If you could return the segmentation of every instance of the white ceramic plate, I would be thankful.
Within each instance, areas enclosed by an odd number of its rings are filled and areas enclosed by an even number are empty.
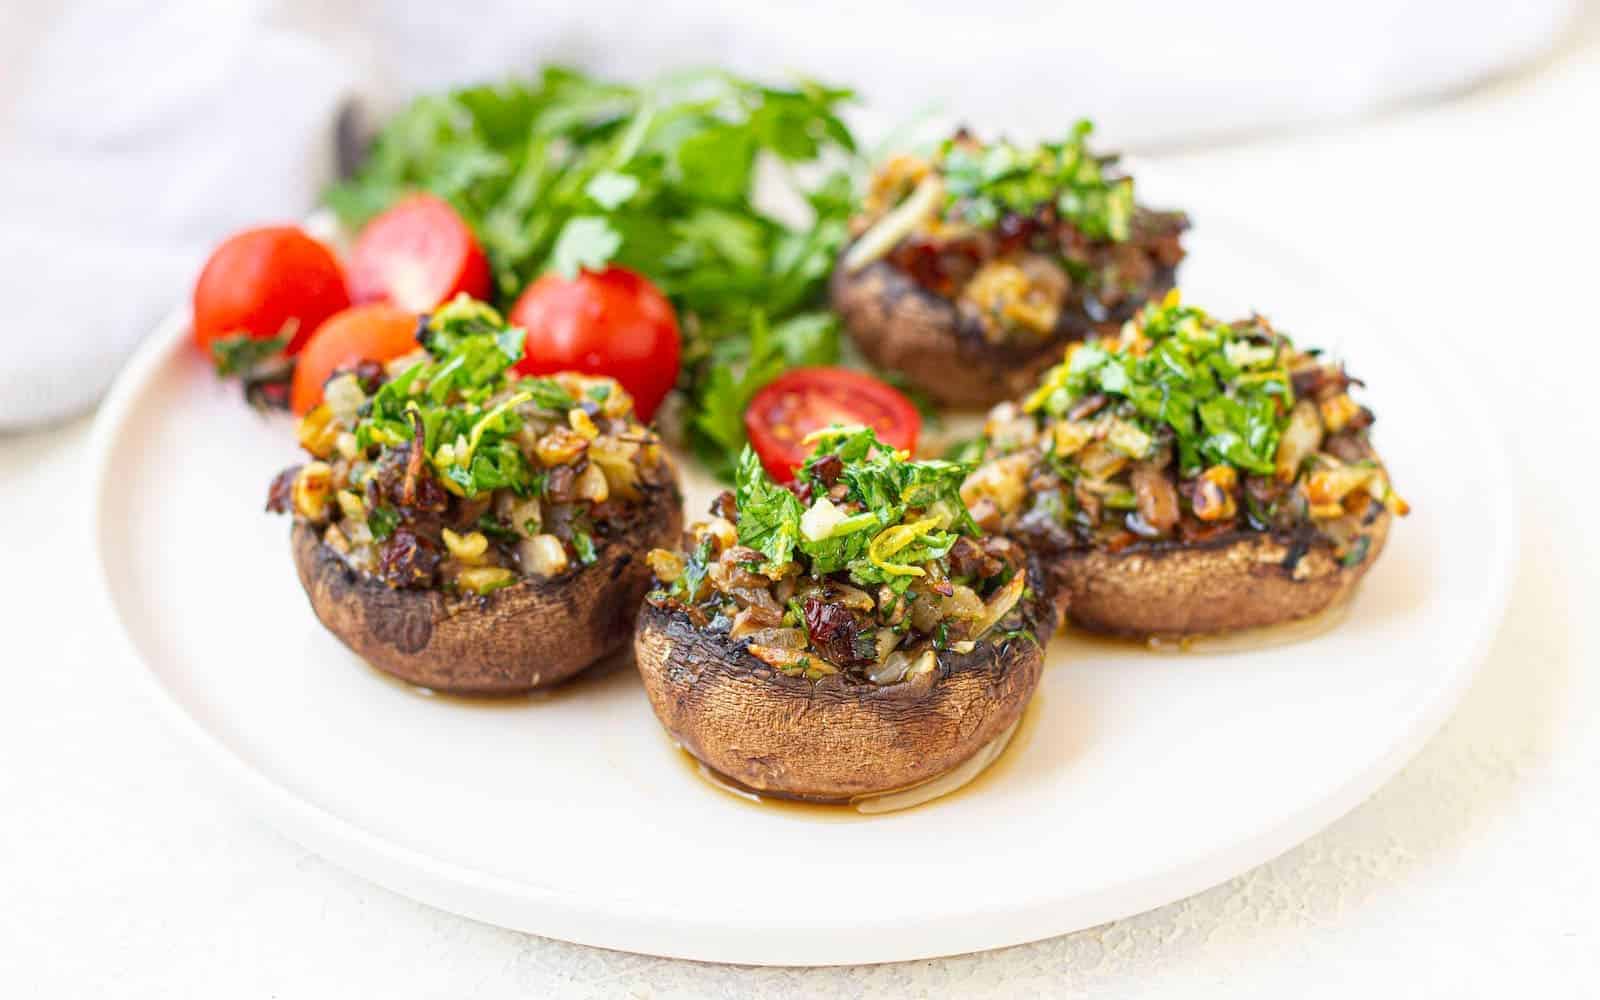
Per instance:
[[[1230,655],[1152,654],[1127,646],[1057,637],[1036,703],[1012,747],[994,770],[958,795],[904,813],[867,817],[746,804],[699,781],[660,731],[630,667],[623,666],[534,700],[479,704],[423,696],[366,668],[317,625],[293,576],[285,520],[260,513],[269,478],[297,458],[287,418],[264,419],[242,405],[237,385],[217,383],[188,343],[184,315],[166,322],[125,371],[98,420],[97,530],[108,589],[158,703],[274,825],[339,864],[416,899],[485,921],[581,943],[678,957],[746,963],[823,964],[903,960],[1014,944],[1093,925],[1186,896],[1274,857],[1353,807],[1399,768],[1450,712],[1500,618],[1513,566],[1511,478],[1501,449],[1444,352],[1374,324],[1306,268],[1210,218],[1195,234],[1185,280],[1189,298],[1223,315],[1259,306],[1302,341],[1344,351],[1381,416],[1376,435],[1399,487],[1415,506],[1337,629],[1299,644]],[[691,515],[703,510],[707,483],[691,487]]]

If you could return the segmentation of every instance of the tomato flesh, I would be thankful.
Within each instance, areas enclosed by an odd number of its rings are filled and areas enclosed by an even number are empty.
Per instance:
[[[386,303],[374,303],[349,308],[329,318],[314,332],[297,361],[291,386],[290,407],[294,413],[303,415],[322,401],[324,385],[336,370],[353,369],[363,362],[385,362],[412,352],[419,347],[416,337],[418,315]]]
[[[351,256],[351,298],[357,303],[385,301],[416,313],[434,309],[463,292],[479,300],[490,297],[491,278],[488,260],[469,227],[446,201],[428,193],[407,196],[369,222],[359,236]]]
[[[291,225],[249,229],[231,236],[211,254],[196,283],[193,295],[193,334],[198,345],[209,354],[213,341],[236,336],[265,339],[291,333],[286,352],[294,355],[327,317],[350,305],[344,275],[337,259],[327,247]]]
[[[681,340],[675,313],[669,301],[651,282],[631,270],[614,266],[600,272],[583,271],[570,280],[554,272],[542,276],[522,294],[509,314],[509,322],[526,330],[526,349],[517,371],[533,375],[570,371],[614,377],[632,396],[639,419],[647,422],[676,383],[681,353]]]
[[[746,433],[768,473],[779,482],[790,482],[812,450],[804,439],[813,432],[835,424],[871,426],[886,445],[914,452],[921,429],[921,416],[908,398],[893,387],[865,373],[838,367],[814,367],[791,370],[758,391],[744,413]]]

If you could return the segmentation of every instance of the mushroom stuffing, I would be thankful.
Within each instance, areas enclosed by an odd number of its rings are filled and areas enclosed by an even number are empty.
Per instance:
[[[481,302],[461,297],[420,321],[421,351],[381,366],[364,364],[329,379],[322,402],[299,422],[299,441],[313,461],[282,472],[271,487],[268,509],[292,514],[296,567],[319,618],[351,648],[377,666],[416,684],[443,690],[490,693],[522,691],[560,681],[624,644],[639,601],[650,582],[642,554],[680,531],[681,503],[674,471],[656,435],[635,418],[630,396],[613,379],[570,374],[541,378],[517,377],[511,369],[521,356],[522,333]]]
[[[655,549],[648,558],[657,580],[639,620],[635,651],[647,691],[661,721],[686,749],[717,772],[761,793],[833,802],[917,784],[955,768],[1014,723],[1034,690],[1056,612],[1042,599],[1042,580],[1021,545],[981,531],[964,508],[957,490],[971,466],[947,461],[916,461],[883,445],[869,428],[835,428],[814,435],[814,451],[789,486],[772,481],[749,449],[740,459],[737,489],[717,498],[710,518],[691,526],[681,549]]]

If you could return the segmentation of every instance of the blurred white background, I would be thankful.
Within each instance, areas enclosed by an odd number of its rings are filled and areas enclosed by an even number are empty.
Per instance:
[[[12,315],[3,335],[10,364],[0,374],[0,428],[26,426],[80,411],[96,398],[137,339],[183,295],[203,253],[241,225],[302,217],[331,173],[332,122],[343,100],[359,99],[376,113],[418,91],[529,71],[544,61],[572,62],[600,74],[632,79],[687,65],[713,64],[756,75],[802,73],[859,87],[858,126],[866,139],[931,110],[1019,137],[1058,130],[1080,115],[1097,119],[1103,144],[1147,152],[1369,113],[1377,108],[1450,93],[1548,51],[1569,19],[1577,0],[1358,0],[1316,5],[1249,0],[1060,3],[1032,0],[977,11],[967,2],[789,0],[751,5],[718,0],[560,4],[499,0],[465,5],[376,0],[346,4],[285,0],[11,3],[0,8],[0,285]],[[61,307],[87,295],[95,299],[93,314]]]

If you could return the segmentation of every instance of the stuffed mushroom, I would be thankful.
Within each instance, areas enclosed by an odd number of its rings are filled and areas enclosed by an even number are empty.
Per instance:
[[[612,379],[565,373],[547,378],[519,378],[510,368],[520,358],[522,331],[507,327],[492,308],[462,297],[422,320],[418,338],[424,350],[383,367],[367,363],[329,379],[324,402],[301,419],[298,438],[313,460],[280,473],[269,493],[268,510],[293,514],[292,547],[297,573],[318,618],[347,646],[375,666],[411,683],[444,692],[506,695],[558,683],[626,644],[640,600],[651,583],[644,553],[677,537],[682,528],[681,500],[673,469],[656,435],[636,420],[628,393]]]
[[[654,710],[668,731],[689,752],[717,773],[761,794],[834,803],[913,786],[954,770],[1014,726],[1035,689],[1056,613],[1043,599],[1043,578],[1020,545],[979,530],[960,501],[958,487],[970,466],[945,461],[913,461],[883,445],[870,429],[835,428],[819,434],[815,449],[790,487],[774,483],[748,448],[739,463],[737,491],[720,495],[709,519],[692,526],[681,549],[657,549],[648,556],[656,581],[636,626],[636,661]]]
[[[1024,147],[1005,142],[982,144],[963,130],[928,158],[901,154],[886,161],[874,175],[831,284],[832,303],[861,351],[877,366],[903,373],[911,383],[947,405],[986,407],[1024,393],[1072,340],[1112,333],[1142,305],[1171,289],[1184,251],[1179,238],[1189,223],[1182,213],[1149,210],[1134,203],[1133,180],[1117,171],[1114,157],[1096,156],[1086,147],[1090,124],[1081,121],[1063,142]]]
[[[1073,624],[1095,631],[1138,637],[1184,637],[1272,625],[1316,614],[1344,598],[1381,554],[1393,517],[1407,512],[1367,434],[1374,415],[1349,394],[1360,382],[1315,351],[1299,350],[1261,316],[1226,324],[1181,303],[1175,292],[1147,307],[1113,339],[1075,345],[1023,401],[996,406],[985,425],[984,464],[963,483],[962,493],[977,522],[987,530],[1009,532],[1039,557]]]

